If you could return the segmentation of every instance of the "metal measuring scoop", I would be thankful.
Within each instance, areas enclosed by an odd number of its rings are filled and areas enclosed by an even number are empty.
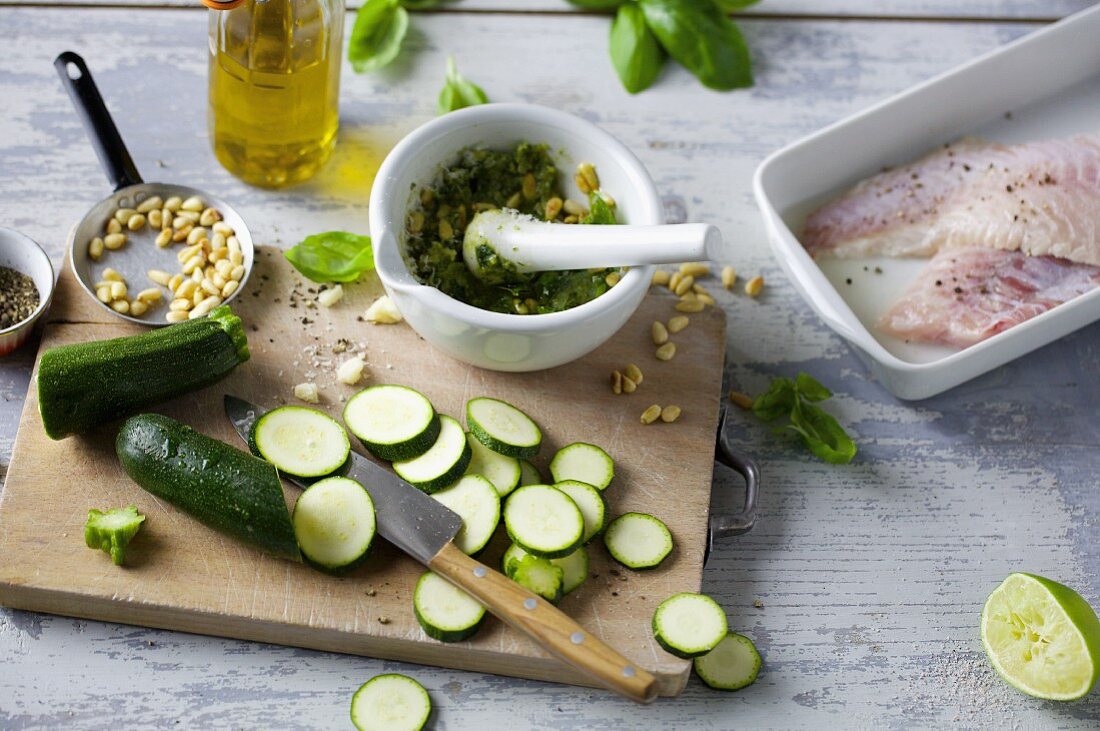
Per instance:
[[[147,278],[148,270],[158,269],[174,273],[180,270],[176,245],[158,249],[153,240],[157,232],[147,228],[137,233],[127,232],[128,240],[123,248],[104,252],[99,261],[93,261],[88,255],[88,246],[93,238],[104,235],[106,226],[116,210],[123,208],[136,209],[142,201],[153,196],[190,198],[196,196],[220,213],[224,222],[231,227],[240,244],[245,270],[238,287],[223,303],[231,303],[244,289],[253,267],[254,249],[252,237],[240,215],[222,199],[200,189],[176,184],[144,182],[133,161],[82,57],[70,50],[57,56],[54,65],[71,99],[103,169],[114,189],[113,193],[92,207],[70,233],[68,244],[70,266],[81,286],[101,308],[122,319],[148,326],[167,325],[164,317],[170,297],[163,299],[159,307],[151,308],[142,318],[120,313],[96,298],[95,284],[103,279],[102,272],[108,267],[120,272],[133,292],[158,286]]]

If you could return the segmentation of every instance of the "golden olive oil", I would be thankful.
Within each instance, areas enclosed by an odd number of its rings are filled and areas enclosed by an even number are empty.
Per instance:
[[[227,170],[249,183],[266,187],[281,187],[310,179],[328,159],[335,145],[338,123],[338,98],[344,3],[333,0],[249,0],[232,10],[210,10],[209,109],[208,124],[215,155]]]

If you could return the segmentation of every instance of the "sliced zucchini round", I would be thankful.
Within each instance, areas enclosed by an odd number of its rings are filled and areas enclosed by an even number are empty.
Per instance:
[[[503,517],[508,535],[527,552],[546,558],[554,558],[566,556],[580,546],[584,528],[584,519],[575,502],[565,493],[549,485],[529,485],[517,489],[504,502]]]
[[[507,563],[507,576],[552,604],[557,604],[564,595],[563,587],[564,577],[564,571],[560,566],[553,564],[552,560],[533,555],[525,552],[522,557],[514,558]]]
[[[335,419],[318,410],[297,406],[284,406],[269,411],[255,422],[250,440],[259,456],[274,465],[280,472],[302,478],[316,478],[332,474],[345,465],[350,455],[350,444],[346,431]]]
[[[487,397],[480,397],[467,401],[467,423],[471,433],[483,444],[493,450],[506,456],[524,459],[536,456],[541,445],[542,435],[538,427],[532,419],[519,409],[503,401]]]
[[[491,539],[500,521],[501,510],[500,499],[493,485],[482,475],[466,475],[450,486],[431,496],[461,517],[463,525],[454,539],[456,546],[467,555],[474,555],[483,549]]]
[[[468,638],[478,631],[484,621],[486,614],[486,609],[468,594],[431,571],[422,575],[415,587],[413,599],[414,611],[419,623],[427,635],[442,642],[457,642]]]
[[[609,524],[603,538],[608,551],[615,560],[630,569],[647,569],[656,567],[671,553],[673,546],[672,536],[665,524],[654,516],[643,513],[631,512],[620,516]]]
[[[378,385],[361,390],[349,399],[343,411],[343,419],[349,430],[378,458],[393,461],[411,459],[428,451],[436,441],[441,428],[440,419],[426,397],[413,389],[397,385]]]
[[[588,578],[589,558],[586,550],[582,545],[566,557],[550,559],[551,563],[562,568],[563,572],[563,583],[562,588],[563,594],[568,594],[580,586]],[[502,572],[510,576],[509,569],[509,563],[514,562],[529,554],[513,542],[504,553],[501,560]]]
[[[440,414],[439,419],[441,426],[437,439],[430,449],[418,456],[408,460],[392,462],[393,469],[404,480],[430,494],[452,484],[466,471],[473,453],[467,443],[466,436],[460,424],[454,418]]]
[[[685,592],[676,594],[663,601],[656,609],[652,622],[654,635],[660,645],[671,654],[687,659],[702,656],[712,651],[728,633],[726,615],[714,600],[703,594]]]
[[[541,474],[537,467],[533,463],[523,458],[520,462],[521,473],[519,485],[540,484],[545,484]]]
[[[574,480],[592,485],[600,490],[606,489],[614,477],[614,463],[610,456],[600,447],[588,443],[578,442],[562,447],[554,456],[550,464],[550,472],[555,483],[567,480]]]
[[[705,684],[714,689],[730,691],[741,689],[753,683],[757,678],[762,662],[761,657],[750,638],[730,631],[709,653],[695,658],[693,662],[695,672]]]
[[[573,480],[567,480],[554,485],[554,487],[564,492],[572,498],[580,510],[584,519],[584,532],[581,542],[586,544],[602,531],[606,525],[607,504],[602,492],[589,484]]]
[[[412,678],[399,674],[381,674],[363,684],[353,695],[350,712],[352,722],[358,731],[419,731],[427,724],[432,708],[430,697],[424,687]]]
[[[472,457],[465,474],[479,474],[487,478],[495,487],[500,497],[504,497],[513,491],[519,484],[521,475],[520,460],[502,455],[486,447],[472,434],[468,434],[467,439],[472,451]]]
[[[294,532],[303,556],[308,563],[321,570],[335,574],[346,573],[361,564],[368,556],[376,531],[375,509],[370,495],[360,483],[345,477],[331,477],[312,484],[298,498],[292,517]]]

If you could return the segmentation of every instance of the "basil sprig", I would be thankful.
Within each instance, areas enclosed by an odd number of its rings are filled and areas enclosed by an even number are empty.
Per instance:
[[[642,91],[650,86],[660,73],[665,60],[665,54],[654,35],[646,24],[644,13],[638,3],[624,3],[619,7],[611,27],[609,48],[612,63],[625,89],[632,94]]]
[[[832,393],[818,381],[805,373],[799,373],[795,380],[783,377],[774,379],[767,391],[756,398],[753,404],[753,413],[763,421],[771,422],[786,416],[790,421],[775,428],[777,432],[789,431],[798,435],[805,446],[816,456],[826,462],[834,464],[848,464],[857,453],[857,447],[836,419],[816,404],[831,397]]]
[[[298,271],[311,280],[317,282],[351,282],[356,280],[362,272],[374,270],[374,260],[370,237],[345,232],[333,231],[308,236],[297,245],[285,252],[286,257]]]
[[[448,58],[446,75],[444,85],[438,98],[437,109],[440,115],[463,108],[488,103],[488,97],[482,88],[458,73],[454,58]]]

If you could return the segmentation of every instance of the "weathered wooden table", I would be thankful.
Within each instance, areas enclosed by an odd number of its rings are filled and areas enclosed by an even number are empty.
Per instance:
[[[86,56],[146,178],[191,182],[221,192],[242,211],[260,242],[289,246],[308,233],[330,229],[365,230],[367,191],[382,156],[401,135],[432,116],[447,54],[495,100],[537,102],[579,113],[620,137],[640,155],[664,193],[669,219],[714,221],[739,245],[734,266],[768,279],[764,297],[720,296],[729,316],[729,379],[742,390],[757,392],[772,375],[811,371],[837,392],[833,408],[860,443],[860,457],[849,467],[824,466],[746,418],[736,434],[740,447],[760,460],[764,479],[760,520],[753,533],[721,545],[706,573],[705,586],[729,611],[733,627],[753,637],[765,657],[764,671],[755,686],[735,694],[715,693],[693,680],[683,696],[644,709],[597,691],[0,609],[0,728],[199,727],[324,728],[345,726],[350,693],[367,677],[390,670],[414,674],[432,691],[439,728],[750,728],[893,727],[1096,728],[1100,722],[1100,694],[1073,704],[1044,703],[1019,695],[999,681],[984,659],[976,630],[983,598],[1011,570],[1028,570],[1061,579],[1100,605],[1100,417],[1100,325],[1093,326],[938,398],[915,404],[900,402],[875,383],[845,344],[816,320],[772,261],[749,189],[752,170],[765,155],[788,141],[1091,3],[1086,0],[766,0],[741,22],[757,63],[757,87],[728,95],[706,91],[679,69],[669,68],[652,90],[631,98],[619,88],[606,57],[608,18],[576,12],[562,0],[467,0],[415,18],[407,52],[395,67],[370,77],[344,73],[341,139],[334,161],[313,183],[276,194],[248,188],[219,168],[205,135],[206,17],[190,0],[1,0],[0,5],[0,222],[40,240],[59,265],[67,230],[107,188],[49,62],[70,47]],[[33,358],[33,346],[0,362],[0,462],[9,456]],[[721,488],[736,488],[736,480],[719,473]]]

